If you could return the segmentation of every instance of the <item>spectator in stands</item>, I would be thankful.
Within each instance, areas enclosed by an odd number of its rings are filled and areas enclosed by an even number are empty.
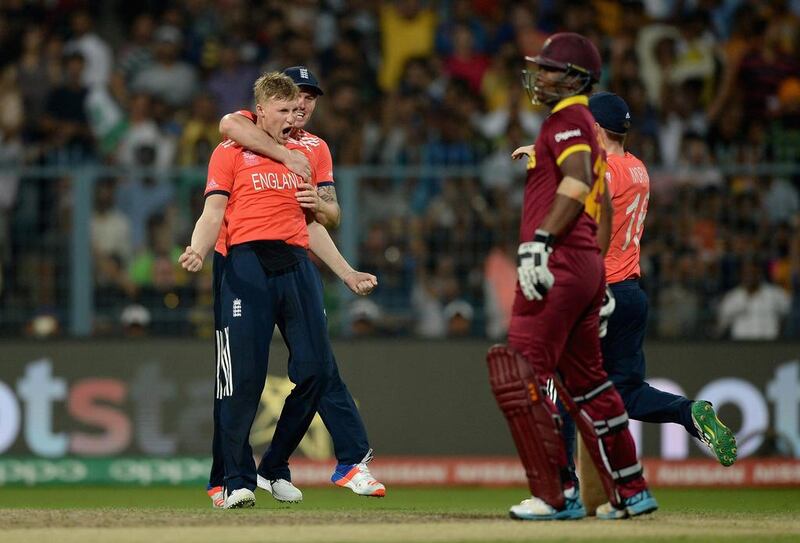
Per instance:
[[[432,264],[433,274],[421,269],[411,295],[412,308],[415,312],[416,320],[415,332],[419,337],[434,338],[441,338],[447,334],[447,321],[444,314],[444,308],[449,302],[458,298],[460,294],[459,280],[456,274],[457,263],[453,256],[436,254],[436,261]]]
[[[16,205],[20,179],[17,173],[9,170],[18,167],[22,163],[24,150],[20,135],[23,123],[23,102],[21,93],[17,84],[15,67],[11,66],[5,68],[0,74],[0,293],[3,293],[3,279],[6,274],[6,267],[11,263],[11,254],[10,221],[13,210]]]
[[[657,329],[659,337],[668,338],[677,338],[689,336],[697,333],[697,328],[700,321],[700,300],[693,288],[694,284],[692,270],[693,259],[687,256],[676,260],[668,253],[661,260],[660,286],[657,301]]]
[[[24,128],[27,138],[32,139],[37,138],[40,128],[39,124],[45,111],[48,95],[54,84],[60,79],[61,67],[60,57],[56,63],[50,62],[46,54],[46,38],[44,30],[41,26],[31,26],[26,29],[23,40],[23,51],[17,66],[17,77],[24,104]]]
[[[703,138],[708,130],[707,120],[700,101],[702,90],[702,83],[698,80],[689,80],[675,87],[669,87],[670,97],[662,108],[662,119],[658,134],[661,160],[663,165],[668,168],[676,166],[682,158],[682,151],[685,137],[689,134],[693,134]]]
[[[763,271],[756,260],[748,259],[742,264],[740,285],[724,295],[718,310],[718,330],[720,334],[728,333],[733,340],[773,340],[779,337],[781,330],[781,321],[789,314],[790,304],[789,296],[784,290],[765,281],[763,277]]]
[[[148,244],[146,249],[138,254],[131,265],[130,272],[131,279],[139,289],[139,302],[156,314],[170,309],[178,319],[161,319],[153,324],[153,331],[181,333],[191,329],[191,324],[184,316],[184,311],[192,305],[196,291],[191,284],[187,273],[176,262],[182,250],[175,242],[174,221],[173,212],[152,216],[148,222]]]
[[[771,225],[790,222],[800,210],[800,196],[795,185],[785,178],[765,177],[762,182],[760,188],[764,193],[761,201],[763,214]]]
[[[97,86],[106,86],[109,82],[112,73],[113,55],[111,48],[93,29],[93,20],[88,11],[80,10],[73,14],[71,19],[72,37],[65,45],[64,49],[66,53],[79,53],[85,60],[82,77],[82,82],[88,89]]]
[[[173,165],[175,156],[175,142],[170,136],[162,131],[153,116],[154,110],[153,100],[148,94],[138,93],[131,97],[128,124],[128,128],[121,140],[116,157],[119,164],[130,168],[147,166],[163,170]],[[144,149],[152,150],[153,155],[152,160],[144,155]]]
[[[121,47],[116,64],[117,68],[121,73],[126,83],[133,81],[139,73],[153,62],[152,42],[155,29],[155,22],[153,16],[148,13],[141,13],[135,17],[131,25],[127,41]]]
[[[131,239],[130,224],[126,216],[114,207],[115,198],[116,180],[112,178],[103,178],[96,184],[94,210],[91,225],[92,246],[94,270],[96,316],[95,321],[98,332],[111,331],[120,306],[135,295],[136,287],[129,278],[128,270],[133,254]]]
[[[714,188],[718,189],[722,186],[724,179],[719,168],[714,162],[713,156],[705,140],[697,133],[689,132],[682,136],[681,149],[675,171],[675,180],[679,186],[690,185],[697,189]]]
[[[155,31],[156,48],[155,53],[155,62],[140,71],[133,80],[131,87],[133,91],[148,93],[162,100],[171,106],[180,108],[188,105],[198,88],[197,73],[195,68],[187,63],[180,60],[181,47],[183,38],[180,30],[173,26],[162,26]]]
[[[498,340],[506,337],[514,298],[514,287],[516,283],[516,261],[515,248],[513,242],[495,245],[489,253],[484,264],[484,310],[486,322],[486,334],[490,339]]]
[[[128,218],[115,207],[115,200],[116,180],[112,178],[105,178],[98,181],[95,191],[94,211],[91,224],[92,247],[96,262],[109,258],[117,258],[125,270],[133,257],[133,249],[131,241],[131,227]]]
[[[256,67],[246,63],[242,63],[240,51],[235,43],[227,43],[222,45],[219,55],[219,64],[211,73],[208,80],[207,87],[213,96],[216,104],[216,116],[220,117],[225,114],[239,110],[250,109],[253,101],[252,83],[258,76],[258,71]]]
[[[382,333],[382,323],[383,313],[380,307],[373,300],[366,298],[362,298],[354,301],[349,307],[349,313],[351,333],[356,338],[372,337]]]
[[[482,53],[488,53],[488,38],[486,29],[481,19],[475,14],[472,0],[454,0],[447,14],[447,18],[440,23],[436,31],[435,42],[436,52],[444,57],[452,55],[457,47],[459,27],[465,27],[469,32],[476,51]]]
[[[74,52],[66,55],[63,60],[64,72],[64,82],[52,90],[48,96],[44,114],[41,120],[41,130],[44,135],[50,162],[67,163],[73,164],[82,162],[94,156],[93,138],[89,127],[86,106],[88,90],[81,81],[85,62],[80,53]]]
[[[179,146],[179,163],[184,166],[199,166],[207,164],[212,152],[220,141],[219,126],[219,116],[215,107],[215,102],[209,94],[202,93],[193,100],[192,114],[184,127]],[[234,111],[232,108],[225,111]]]
[[[163,211],[173,200],[175,189],[169,179],[156,175],[153,169],[156,164],[157,154],[157,149],[151,145],[143,144],[133,148],[133,167],[144,169],[141,171],[134,169],[129,176],[122,181],[117,192],[117,207],[127,215],[131,223],[132,243],[135,251],[142,249],[146,241],[146,226],[152,216]]]
[[[118,207],[129,221],[134,254],[153,250],[146,234],[149,217],[179,208],[174,227],[182,228],[191,221],[191,194],[196,168],[218,137],[214,107],[229,99],[228,110],[250,102],[243,67],[284,67],[301,63],[321,67],[330,83],[329,102],[319,113],[319,135],[329,140],[339,165],[383,165],[378,177],[359,178],[358,257],[381,275],[380,304],[387,317],[405,324],[414,310],[432,321],[433,335],[446,335],[443,308],[456,297],[468,300],[475,310],[475,325],[499,328],[494,291],[484,288],[503,238],[515,230],[525,164],[508,160],[508,154],[536,133],[543,118],[517,83],[524,55],[536,55],[551,30],[568,28],[603,37],[605,86],[627,98],[635,123],[625,143],[652,168],[652,197],[642,264],[651,268],[643,280],[658,313],[653,331],[672,337],[713,335],[713,309],[724,293],[737,287],[743,259],[754,254],[767,262],[771,282],[792,290],[796,315],[800,315],[800,274],[791,262],[789,247],[800,231],[797,171],[770,170],[772,164],[800,163],[800,29],[797,2],[693,2],[655,1],[627,3],[587,0],[570,3],[521,1],[419,0],[229,4],[183,1],[163,7],[131,3],[88,13],[51,2],[13,2],[0,4],[0,74],[17,72],[16,85],[0,75],[0,159],[31,165],[47,160],[70,167],[95,157],[130,170],[119,175]],[[66,291],[62,257],[69,236],[70,184],[59,179],[17,178],[3,171],[0,182],[20,189],[3,192],[0,213],[9,217],[14,266],[6,269],[4,308],[27,307],[11,328],[18,330],[38,307],[59,305]],[[468,177],[440,171],[397,175],[396,166],[467,167]],[[443,282],[435,272],[437,255],[452,255],[452,276]],[[114,276],[128,272],[117,255],[102,274]],[[152,308],[152,329],[157,332],[165,313],[160,292],[159,309]],[[116,327],[124,294],[106,314]],[[209,304],[198,279],[195,299]],[[172,271],[165,265],[158,276],[169,283]],[[105,66],[114,57],[114,73],[108,82]],[[213,105],[201,92],[210,88],[216,93]],[[480,54],[490,55],[490,65],[484,68]],[[798,338],[800,324],[786,329]],[[441,283],[453,285],[444,297]]]
[[[456,24],[453,30],[453,44],[452,53],[445,58],[443,68],[449,77],[466,81],[472,91],[476,93],[480,91],[483,77],[490,64],[490,58],[475,47],[475,39],[469,26],[465,24]]]
[[[401,0],[395,3],[382,3],[380,10],[380,26],[382,59],[378,78],[380,86],[384,91],[390,91],[396,89],[406,62],[413,57],[430,55],[434,48],[434,42],[437,20],[436,15],[432,10],[421,7],[419,0]]]
[[[474,309],[470,303],[462,299],[458,299],[450,302],[443,308],[443,316],[446,323],[447,330],[446,335],[449,337],[465,337],[471,335],[474,316]]]
[[[147,336],[152,319],[150,310],[138,303],[127,305],[120,313],[120,323],[122,327],[124,335],[128,337],[142,337]]]

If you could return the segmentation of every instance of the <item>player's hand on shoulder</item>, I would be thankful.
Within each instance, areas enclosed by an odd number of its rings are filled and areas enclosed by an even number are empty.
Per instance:
[[[311,179],[312,171],[308,158],[302,151],[297,150],[290,151],[288,160],[286,160],[285,166],[291,171],[306,180]]]
[[[548,267],[549,256],[552,252],[553,236],[542,230],[537,230],[533,241],[520,244],[518,251],[518,278],[522,292],[527,300],[542,300],[554,284],[555,279]]]
[[[365,296],[371,293],[378,284],[377,277],[369,273],[357,271],[352,271],[343,278],[343,280],[350,290],[354,293],[361,296]]]
[[[319,211],[322,204],[322,200],[315,186],[306,182],[298,184],[298,192],[296,192],[296,198],[302,208],[315,212]]]
[[[178,261],[182,268],[190,272],[197,272],[201,270],[203,266],[203,259],[201,255],[190,246],[187,246],[184,252],[179,256]]]
[[[511,155],[512,159],[517,160],[527,156],[532,156],[534,152],[534,145],[528,145],[526,146],[522,146],[516,149]]]

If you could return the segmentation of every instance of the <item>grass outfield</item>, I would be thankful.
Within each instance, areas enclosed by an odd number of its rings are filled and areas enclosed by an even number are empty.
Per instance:
[[[202,490],[183,487],[68,487],[0,488],[0,541],[48,542],[61,543],[101,541],[125,542],[192,542],[233,540],[239,543],[254,541],[306,542],[443,542],[580,541],[603,542],[607,541],[766,542],[800,541],[800,490],[657,490],[656,495],[662,508],[653,515],[626,521],[602,522],[592,518],[577,522],[520,522],[507,519],[507,507],[525,497],[525,489],[490,489],[390,488],[387,499],[361,498],[339,488],[306,489],[304,503],[284,506],[259,490],[255,510],[214,511]]]

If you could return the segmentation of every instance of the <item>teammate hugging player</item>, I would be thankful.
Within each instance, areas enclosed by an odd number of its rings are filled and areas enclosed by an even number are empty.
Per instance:
[[[533,101],[552,108],[531,151],[525,188],[518,254],[518,281],[507,346],[494,346],[487,355],[491,387],[507,420],[527,476],[532,497],[510,508],[511,518],[529,520],[578,519],[587,515],[571,477],[556,407],[546,395],[545,385],[559,373],[564,379],[559,392],[576,421],[601,478],[609,501],[597,510],[598,519],[617,519],[652,512],[658,507],[642,475],[623,403],[602,367],[599,338],[599,313],[606,289],[603,261],[597,238],[598,222],[605,221],[601,243],[608,244],[611,206],[605,186],[605,159],[588,106],[588,93],[600,77],[601,61],[598,51],[588,39],[572,32],[551,35],[538,56],[525,58],[537,68],[533,73],[525,72],[525,85]]]
[[[191,243],[178,260],[185,269],[194,273],[202,269],[204,258],[218,240],[221,224],[226,224],[225,248],[228,252],[221,269],[219,317],[221,328],[217,334],[217,400],[218,443],[224,466],[225,494],[223,508],[245,507],[254,505],[257,473],[248,439],[266,378],[269,347],[273,329],[277,325],[291,353],[289,371],[291,380],[296,384],[286,400],[281,416],[283,432],[273,438],[271,449],[276,463],[287,460],[306,432],[318,408],[320,399],[338,376],[329,340],[318,272],[306,253],[309,247],[357,294],[368,294],[377,283],[375,276],[353,270],[342,258],[324,227],[310,219],[295,197],[300,180],[282,164],[246,150],[227,139],[216,148],[210,160],[204,210],[193,231]],[[269,73],[259,78],[254,85],[257,107],[256,125],[280,145],[288,145],[307,151],[303,146],[288,141],[297,118],[299,89],[285,74]]]
[[[331,154],[327,142],[304,129],[314,113],[317,98],[324,93],[312,72],[306,66],[293,66],[283,71],[299,88],[298,108],[288,147],[279,144],[255,124],[256,118],[252,112],[244,110],[225,115],[220,123],[220,132],[234,143],[250,151],[282,163],[306,181],[299,184],[295,197],[301,207],[312,214],[317,222],[327,227],[339,226],[341,212],[336,197]],[[360,495],[378,497],[385,496],[385,486],[374,478],[366,464],[373,458],[363,421],[353,398],[340,376],[334,358],[334,373],[330,385],[323,393],[319,406],[319,413],[332,438],[335,454],[338,462],[331,479],[336,485],[347,488]],[[302,492],[292,484],[286,447],[282,446],[286,435],[295,433],[282,413],[271,446],[264,452],[257,477],[258,487],[268,491],[276,500],[284,502],[298,502],[303,500]],[[216,398],[214,404],[213,460],[207,491],[214,507],[221,507],[223,502],[224,469],[218,424],[220,400]],[[219,306],[221,275],[226,253],[226,234],[224,224],[214,252],[214,299],[215,327],[220,334],[222,320]],[[293,381],[293,358],[289,360],[290,377]]]

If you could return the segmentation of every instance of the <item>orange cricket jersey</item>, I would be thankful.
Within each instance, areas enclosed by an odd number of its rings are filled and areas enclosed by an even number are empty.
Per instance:
[[[640,243],[649,201],[649,177],[643,162],[627,151],[624,155],[608,154],[606,177],[613,208],[613,220],[610,245],[605,260],[607,283],[615,283],[640,276]]]
[[[311,164],[313,178],[311,184],[318,186],[334,185],[332,157],[327,143],[322,139],[304,130],[298,130],[286,145],[290,148],[303,150],[307,155]],[[214,250],[226,257],[229,244],[227,236],[227,213],[226,218],[223,222]],[[253,112],[246,110],[242,110],[235,112],[256,123],[256,116]]]
[[[265,240],[282,240],[289,244],[308,248],[308,234],[304,212],[295,196],[301,179],[287,169],[284,165],[245,149],[229,140],[217,146],[210,160],[205,195],[225,194],[229,197],[223,222],[225,229],[225,255],[230,246],[250,241]],[[287,147],[307,152],[304,147],[287,143]]]

